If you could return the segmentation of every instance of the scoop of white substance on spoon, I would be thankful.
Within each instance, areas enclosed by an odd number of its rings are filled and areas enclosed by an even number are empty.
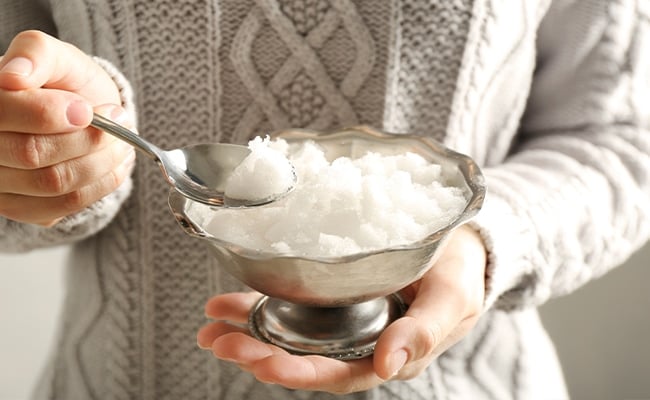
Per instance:
[[[226,183],[225,194],[228,199],[255,199],[268,198],[270,194],[286,193],[287,189],[295,186],[296,178],[294,167],[284,154],[270,147],[270,138],[255,137],[248,145],[251,152],[234,170]]]
[[[256,150],[240,145],[217,143],[199,144],[171,150],[163,150],[122,126],[102,116],[95,114],[90,125],[111,134],[133,146],[158,163],[168,183],[181,194],[195,201],[218,207],[252,207],[270,203],[283,197],[292,190],[296,182],[296,174],[292,164],[280,153],[259,145]]]

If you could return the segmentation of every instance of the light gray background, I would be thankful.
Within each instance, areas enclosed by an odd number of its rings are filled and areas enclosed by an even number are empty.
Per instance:
[[[542,309],[543,317],[560,353],[572,398],[578,400],[631,400],[650,399],[650,292],[647,287],[650,282],[650,245],[636,255],[624,266],[593,282],[569,296],[552,301]],[[62,279],[62,261],[68,250],[64,248],[54,248],[21,255],[0,255],[0,400],[25,400],[52,345],[52,337],[63,296]]]

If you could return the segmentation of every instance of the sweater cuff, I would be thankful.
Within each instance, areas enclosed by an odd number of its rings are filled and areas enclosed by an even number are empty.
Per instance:
[[[119,91],[122,106],[128,114],[132,122],[137,126],[137,116],[133,90],[126,77],[111,63],[105,59],[94,56],[92,58],[94,62],[104,69],[114,82]]]
[[[488,191],[482,209],[468,224],[480,234],[486,247],[487,254],[487,263],[485,275],[485,296],[484,305],[486,309],[492,307],[508,310],[524,307],[529,304],[535,304],[535,299],[544,293],[538,293],[539,289],[547,286],[539,284],[542,278],[533,266],[540,263],[536,261],[537,235],[531,226],[529,219],[516,213],[516,208],[505,199],[492,194]]]
[[[103,228],[112,220],[119,210],[122,204],[129,195],[132,188],[132,181],[128,178],[117,190],[101,199],[82,211],[64,218],[52,227],[45,227],[37,225],[19,222],[0,217],[0,252],[11,253],[18,253],[46,247],[69,244],[93,235]]]

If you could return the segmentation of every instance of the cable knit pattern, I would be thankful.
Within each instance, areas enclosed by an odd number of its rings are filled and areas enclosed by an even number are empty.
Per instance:
[[[388,129],[395,132],[420,132],[434,137],[440,141],[444,138],[463,53],[471,19],[473,1],[462,0],[450,2],[434,1],[415,1],[397,2],[397,29],[395,33],[401,46],[395,48],[392,89],[387,96],[388,105],[384,122]]]
[[[215,264],[202,242],[189,238],[177,226],[167,208],[167,188],[155,163],[142,159],[126,187],[49,230],[0,220],[0,251],[13,251],[77,241],[68,272],[68,290],[56,352],[34,398],[171,400],[186,399],[320,400],[325,399],[561,399],[567,396],[555,353],[532,305],[568,292],[618,264],[650,236],[647,207],[650,186],[649,95],[650,57],[640,49],[650,46],[650,12],[645,2],[632,0],[556,1],[456,0],[114,0],[7,0],[6,12],[0,15],[0,43],[5,48],[16,31],[29,28],[45,29],[91,53],[111,73],[130,106],[136,103],[139,133],[166,149],[204,141],[245,142],[252,136],[287,127],[330,129],[359,122],[398,132],[413,132],[430,136],[474,157],[482,165],[489,185],[485,206],[472,225],[482,233],[489,250],[486,313],[466,338],[443,354],[421,376],[407,382],[388,382],[371,391],[343,396],[288,390],[256,381],[248,374],[195,348],[195,332],[204,323],[203,302],[215,293],[242,289]]]
[[[215,136],[215,60],[209,56],[214,53],[213,28],[217,23],[208,3],[199,8],[194,1],[162,0],[153,7],[150,1],[133,1],[135,14],[140,17],[137,29],[139,52],[138,56],[142,64],[140,72],[146,74],[138,91],[142,99],[140,133],[164,148],[182,147],[193,142],[207,142],[217,140]],[[152,163],[141,163],[140,179],[143,190],[141,200],[144,205],[140,218],[147,223],[142,226],[144,240],[142,264],[149,274],[153,317],[150,335],[153,364],[146,367],[155,372],[151,396],[157,399],[204,399],[205,395],[201,383],[207,381],[207,372],[204,367],[205,358],[194,350],[196,329],[203,321],[201,310],[210,292],[207,283],[209,261],[203,245],[178,237],[178,226],[167,210],[168,187],[162,180],[157,166]],[[181,21],[186,21],[183,31],[171,33],[170,28]]]
[[[390,22],[390,8],[385,6],[367,16],[368,22],[358,13],[364,4],[357,5],[348,0],[338,0],[329,2],[290,1],[284,2],[267,1],[230,3],[226,1],[221,7],[222,21],[235,21],[243,16],[241,24],[222,26],[223,48],[227,49],[230,63],[223,69],[224,97],[233,100],[223,104],[225,117],[223,128],[225,132],[233,132],[233,141],[244,141],[261,132],[292,126],[326,129],[334,126],[349,125],[377,119],[382,109],[377,107],[383,97],[375,92],[367,92],[365,86],[377,91],[383,62],[387,56],[387,34],[385,28]],[[377,40],[384,46],[377,53]],[[245,15],[241,10],[249,2]],[[242,90],[247,93],[242,99]]]

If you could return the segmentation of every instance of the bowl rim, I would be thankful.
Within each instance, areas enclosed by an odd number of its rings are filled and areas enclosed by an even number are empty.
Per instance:
[[[187,214],[187,206],[210,207],[191,200],[170,188],[168,202],[171,210],[180,226],[191,236],[197,237],[208,241],[242,257],[253,260],[266,260],[270,258],[289,260],[300,260],[328,264],[349,263],[361,259],[384,253],[415,250],[437,242],[443,238],[459,226],[474,217],[482,207],[487,190],[484,177],[479,167],[472,158],[462,153],[452,150],[433,138],[410,133],[391,133],[377,130],[367,125],[356,125],[350,127],[329,131],[319,131],[307,129],[288,129],[275,131],[268,134],[272,139],[281,138],[292,141],[313,139],[317,142],[324,137],[334,140],[356,136],[361,139],[371,139],[389,143],[402,143],[408,141],[414,141],[419,142],[444,158],[454,161],[456,166],[461,173],[470,192],[470,196],[462,212],[453,220],[443,227],[419,240],[410,243],[354,253],[341,256],[309,256],[293,254],[285,254],[264,250],[247,248],[213,236]]]

